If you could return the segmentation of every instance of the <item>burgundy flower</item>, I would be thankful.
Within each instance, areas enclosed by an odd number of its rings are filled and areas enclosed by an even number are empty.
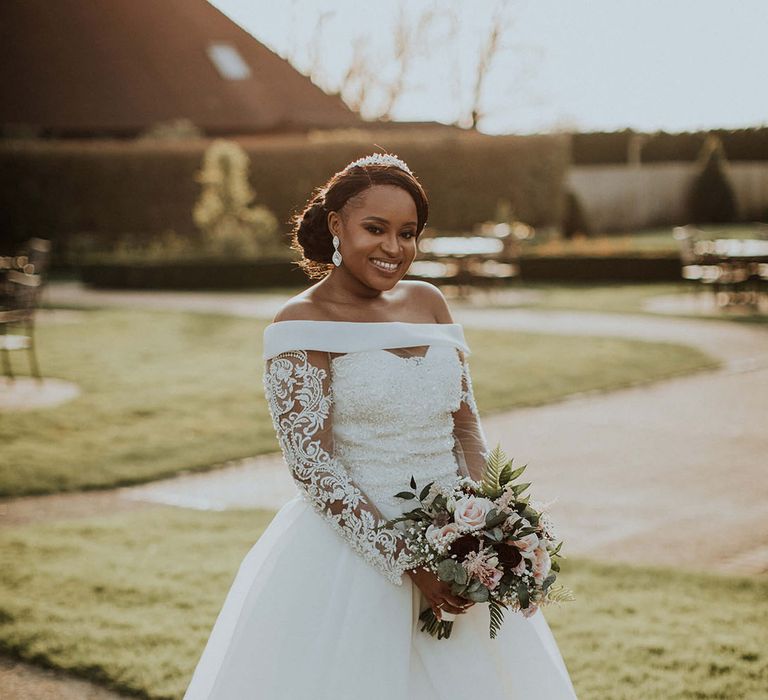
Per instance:
[[[448,553],[450,555],[456,555],[459,561],[463,560],[471,551],[479,551],[480,547],[480,543],[477,538],[470,534],[465,534],[457,539],[449,546]]]
[[[496,550],[500,563],[507,567],[511,568],[518,565],[522,558],[520,551],[515,546],[505,543],[494,543],[494,549]]]

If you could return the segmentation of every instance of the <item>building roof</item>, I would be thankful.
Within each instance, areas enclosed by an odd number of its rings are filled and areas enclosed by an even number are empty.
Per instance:
[[[78,0],[4,0],[0,5],[0,80],[4,95],[0,105],[0,129],[30,128],[46,136],[135,136],[152,125],[187,118],[209,135],[287,131],[362,125],[362,119],[348,108],[338,96],[326,93],[205,0],[110,0],[101,3]]]

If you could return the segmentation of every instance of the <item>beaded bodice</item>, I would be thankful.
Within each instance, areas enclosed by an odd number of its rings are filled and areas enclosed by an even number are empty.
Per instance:
[[[341,355],[332,361],[332,387],[335,409],[333,425],[336,453],[354,479],[387,517],[395,517],[413,506],[393,495],[407,488],[412,474],[421,486],[435,480],[447,485],[457,475],[457,465],[453,450],[454,445],[452,413],[458,409],[461,398],[461,363],[455,347],[429,346],[425,356],[401,357],[387,350],[369,350]]]

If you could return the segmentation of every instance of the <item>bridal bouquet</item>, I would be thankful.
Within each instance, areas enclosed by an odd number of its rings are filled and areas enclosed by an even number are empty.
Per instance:
[[[558,573],[561,545],[545,505],[530,501],[530,496],[522,496],[531,484],[517,482],[527,465],[514,469],[499,445],[488,456],[480,483],[468,477],[459,478],[452,490],[433,488],[433,481],[417,492],[415,478],[410,479],[411,490],[394,494],[400,499],[418,501],[419,505],[402,516],[388,521],[388,525],[401,521],[405,523],[405,536],[414,551],[423,562],[421,566],[437,575],[439,579],[450,584],[451,593],[476,602],[488,602],[490,617],[490,637],[495,638],[503,620],[504,610],[508,608],[529,617],[542,605],[574,599],[571,591],[560,585],[554,586]],[[440,638],[449,638],[455,616],[445,613],[439,621],[430,606],[419,616],[424,624],[420,629]]]

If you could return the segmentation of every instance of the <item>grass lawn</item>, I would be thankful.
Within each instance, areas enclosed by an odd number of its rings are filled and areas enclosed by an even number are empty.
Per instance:
[[[583,284],[531,282],[520,285],[524,289],[536,291],[541,298],[529,305],[536,308],[618,313],[644,313],[644,303],[655,296],[684,295],[690,293],[691,287],[682,282],[631,283],[611,282]]]
[[[750,313],[741,309],[724,309],[718,313],[706,314],[662,314],[645,310],[644,303],[655,296],[679,295],[682,300],[696,289],[683,282],[631,283],[612,282],[581,284],[575,283],[522,282],[518,285],[518,289],[535,291],[539,295],[539,299],[523,304],[514,304],[514,309],[523,307],[548,310],[585,311],[607,313],[630,313],[647,314],[655,317],[668,318],[680,317],[702,320],[716,320],[755,324],[768,324],[768,314]],[[505,303],[493,304],[503,308]],[[704,294],[712,294],[708,290],[704,290]]]
[[[262,391],[261,335],[265,322],[219,315],[149,311],[93,310],[82,312],[83,322],[40,325],[38,335],[44,374],[77,382],[84,393],[67,404],[44,410],[3,414],[0,424],[0,497],[106,487],[143,482],[189,470],[204,470],[224,461],[278,450]],[[465,334],[474,354],[470,358],[477,401],[483,413],[554,401],[578,391],[607,390],[716,366],[716,362],[699,351],[683,346],[623,339],[469,330]]]
[[[170,508],[0,530],[0,649],[39,664],[62,668],[121,690],[152,698],[181,698],[239,564],[272,517],[271,511],[202,512]],[[768,581],[635,567],[602,565],[569,559],[563,563],[563,579],[574,591],[578,600],[546,612],[582,700],[764,699],[768,680],[768,648],[766,644]]]

